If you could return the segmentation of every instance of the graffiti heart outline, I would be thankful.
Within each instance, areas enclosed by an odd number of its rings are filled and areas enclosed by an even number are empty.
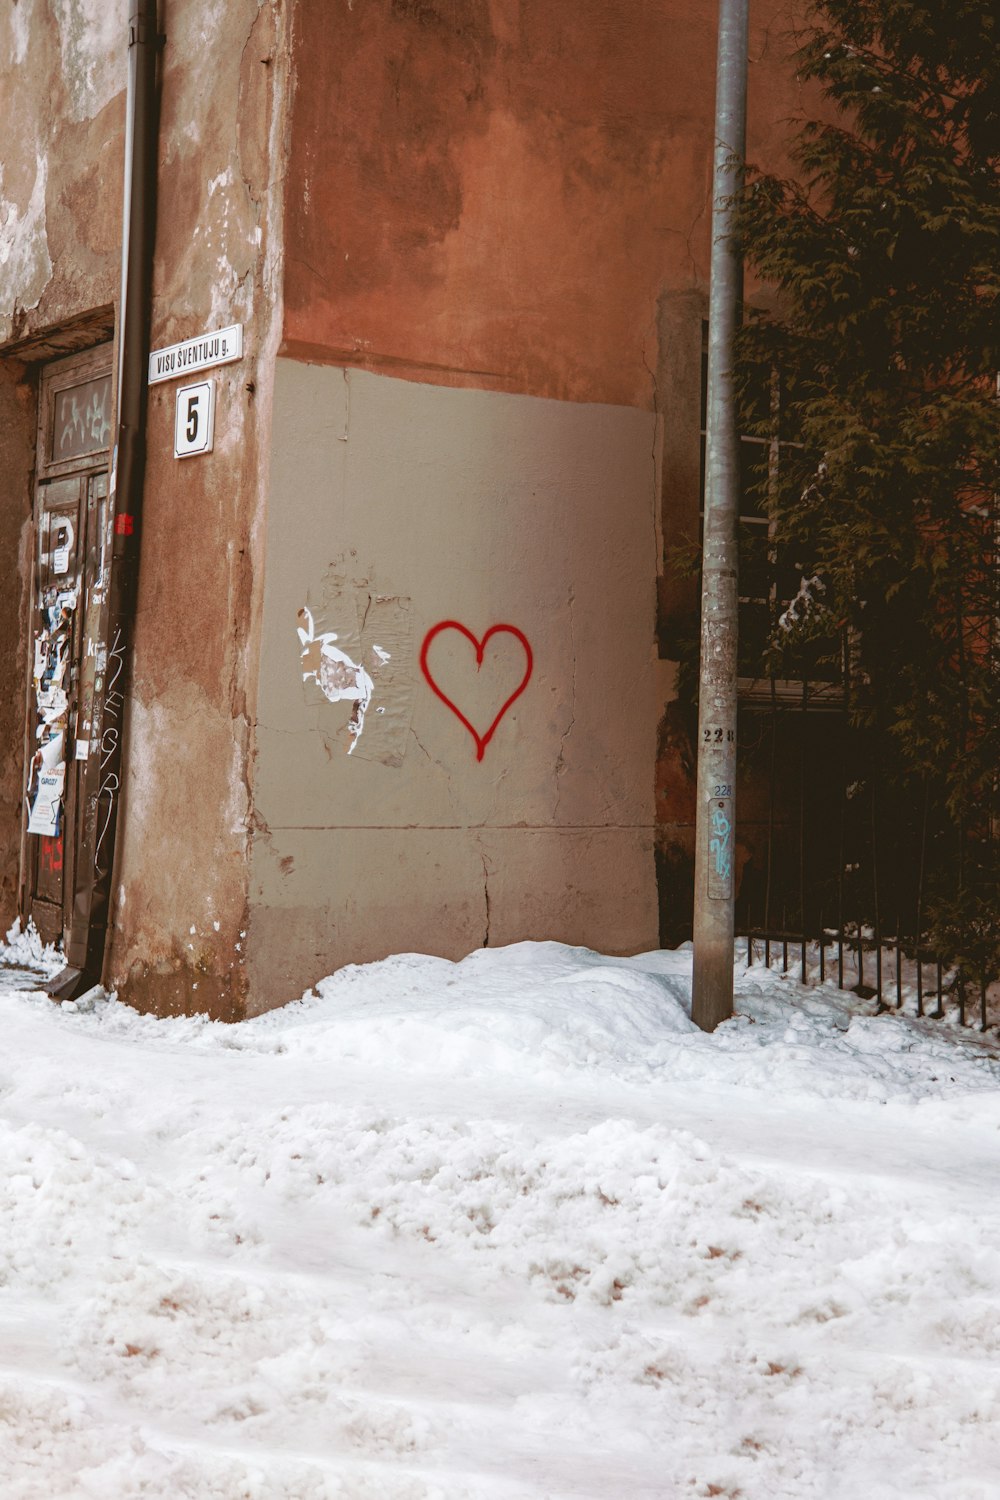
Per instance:
[[[487,747],[507,711],[526,688],[533,672],[533,653],[527,638],[519,628],[507,623],[499,623],[490,627],[479,641],[465,625],[455,620],[444,620],[433,626],[425,635],[420,654],[420,667],[429,686],[466,728],[476,743],[477,761],[482,761]],[[475,649],[477,671],[481,668],[486,648],[491,638],[503,632],[514,636],[524,649],[526,660],[525,672],[519,684],[503,703],[486,732],[482,736],[453,701],[440,687],[434,678],[428,663],[429,648],[436,637],[445,630],[455,630],[465,637]]]

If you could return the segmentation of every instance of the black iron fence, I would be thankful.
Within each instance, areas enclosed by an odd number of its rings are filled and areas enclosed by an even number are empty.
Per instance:
[[[955,968],[948,967],[940,956],[910,949],[900,940],[889,938],[877,947],[869,936],[828,932],[817,941],[807,940],[802,933],[753,931],[744,934],[748,967],[762,965],[772,970],[780,960],[781,971],[795,973],[803,984],[836,980],[839,988],[877,1001],[878,1011],[904,1010],[910,998],[914,1003],[914,1015],[940,1019],[953,1012],[962,1025],[978,1024],[980,1031],[999,1030],[998,1017],[992,1013],[989,981],[984,977],[972,983]]]
[[[741,768],[739,836],[744,858],[737,902],[737,932],[747,939],[747,962],[777,963],[804,979],[835,980],[840,987],[877,1000],[877,1005],[937,1017],[953,1012],[963,1024],[978,1023],[983,1030],[1000,1019],[990,1015],[993,983],[1000,978],[997,900],[998,838],[996,808],[985,805],[959,823],[951,816],[943,796],[929,780],[902,774],[894,761],[892,737],[873,726],[859,727],[850,707],[848,674],[830,674],[814,682],[766,680],[745,685],[740,724]]]

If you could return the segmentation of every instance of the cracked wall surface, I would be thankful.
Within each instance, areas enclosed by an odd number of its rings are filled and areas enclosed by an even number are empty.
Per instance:
[[[0,7],[0,116],[4,129],[0,158],[0,930],[6,930],[17,910],[24,779],[24,709],[28,656],[27,617],[32,548],[31,527],[39,360],[107,340],[113,332],[112,312],[120,267],[125,58],[108,50],[105,24],[89,14],[102,9],[94,0],[47,5],[44,0],[19,0]]]
[[[154,349],[235,322],[245,327],[243,360],[208,373],[216,385],[215,452],[181,462],[172,456],[177,379],[150,390],[140,576],[108,981],[140,1008],[241,1014],[250,821],[250,779],[261,589],[259,568],[273,361],[280,335],[282,174],[288,95],[286,0],[229,0],[225,6],[174,0],[164,6],[157,226],[151,335]],[[0,408],[24,407],[18,439],[3,438],[4,451],[30,452],[34,436],[34,372],[54,350],[85,346],[98,332],[58,345],[66,326],[97,308],[112,309],[119,295],[128,13],[111,0],[17,0],[0,11],[0,78],[5,118],[18,118],[18,133],[6,132],[0,179],[0,347],[17,351],[20,363],[0,362]],[[5,577],[26,578],[31,494],[30,462],[21,461],[15,482],[5,481],[0,531]],[[20,823],[20,757],[14,720],[0,793],[0,859],[8,830]],[[9,856],[0,876],[0,895],[11,889]],[[15,678],[23,674],[24,640],[19,638]],[[99,337],[113,333],[114,317],[108,310]]]
[[[0,84],[5,130],[0,176],[0,346],[114,300],[120,264],[124,97],[127,70],[120,14],[96,0],[38,0],[21,0],[0,8]]]
[[[654,840],[687,838],[690,768],[663,723],[676,681],[651,593],[667,554],[698,520],[700,336],[708,291],[716,14],[712,1],[636,0],[626,15],[605,0],[374,0],[335,7],[298,0],[294,47],[297,87],[291,122],[283,354],[306,363],[279,376],[313,413],[304,430],[286,406],[285,472],[273,464],[257,794],[268,832],[255,839],[251,944],[265,987],[291,991],[321,966],[413,945],[450,953],[527,936],[561,936],[622,951],[656,942]],[[408,752],[394,772],[348,764],[335,736],[305,713],[280,630],[332,562],[360,588],[410,597],[417,643],[436,619],[456,619],[478,633],[499,619],[524,627],[535,651],[535,672],[477,763],[470,735],[417,672]],[[782,172],[784,122],[800,100],[782,37],[796,17],[783,0],[766,0],[752,16],[749,154]],[[482,733],[489,720],[488,672],[463,680],[455,636],[431,672]],[[279,930],[307,957],[268,970],[266,954]],[[660,585],[659,613],[691,608]],[[507,683],[517,681],[517,649],[508,640]],[[315,471],[307,449],[327,455]]]
[[[414,948],[458,957],[479,945],[548,938],[624,952],[656,945],[652,768],[656,733],[653,622],[655,556],[647,464],[655,419],[647,412],[439,386],[281,359],[277,366],[254,795],[258,821],[252,849],[249,942],[252,1007],[288,1001],[333,967]],[[470,731],[432,689],[420,667],[421,645],[435,624],[462,623],[478,642],[498,622],[516,627],[530,643],[533,662],[528,682],[499,723],[480,760]],[[401,596],[408,600],[414,650],[398,677],[376,680],[357,753],[350,753],[351,701],[330,701],[302,678],[298,613],[308,599],[353,662],[358,618]],[[518,637],[506,631],[489,642],[477,670],[475,645],[452,629],[435,637],[427,662],[435,682],[481,733],[526,673],[527,658]],[[403,697],[408,717],[403,752],[396,760],[361,756],[367,737]]]
[[[159,219],[152,331],[154,347],[239,321],[246,331],[244,360],[217,370],[216,448],[210,459],[172,458],[175,381],[152,388],[142,571],[111,978],[137,1006],[234,1016],[291,998],[333,965],[412,946],[452,953],[523,937],[561,937],[626,952],[656,942],[653,834],[688,818],[682,725],[666,733],[672,679],[666,631],[656,634],[655,579],[679,526],[697,525],[699,331],[707,294],[715,10],[712,0],[635,0],[626,19],[604,0],[232,0],[165,4]],[[125,61],[114,5],[96,0],[19,0],[0,9],[0,86],[19,131],[5,143],[0,179],[0,355],[0,410],[14,425],[1,433],[0,564],[19,586],[0,597],[7,624],[23,617],[31,482],[33,373],[49,332],[117,299]],[[752,30],[750,155],[783,171],[780,138],[798,99],[778,36],[795,18],[782,0],[762,0]],[[422,665],[427,630],[452,619],[475,635],[504,621],[523,631],[534,655],[531,677],[482,747],[492,712],[527,664],[515,635],[496,637],[471,677],[468,642],[446,631]],[[19,816],[18,694],[0,700],[10,751],[0,783],[0,897],[7,901]],[[16,630],[0,646],[0,681],[22,682],[26,641]],[[690,607],[660,588],[660,619]],[[304,675],[303,609],[311,621]]]
[[[210,372],[217,390],[214,453],[181,461],[172,455],[177,379],[151,386],[148,423],[147,491],[119,887],[110,977],[125,998],[143,1008],[237,1016],[243,1012],[248,850],[252,818],[251,767],[261,591],[260,567],[272,370],[280,318],[281,180],[287,76],[281,0],[231,0],[224,6],[170,5],[162,98],[159,208],[152,330],[153,348],[238,322],[244,326],[244,358]]]

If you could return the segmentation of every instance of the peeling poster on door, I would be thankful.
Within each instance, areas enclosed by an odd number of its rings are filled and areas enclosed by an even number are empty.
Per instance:
[[[68,682],[77,594],[76,589],[48,588],[41,598],[42,627],[35,636],[33,660],[33,681],[36,715],[35,737],[36,745],[28,769],[27,796],[30,808],[27,830],[29,834],[50,837],[57,836],[65,782],[65,752],[68,730]]]
[[[65,779],[65,764],[61,763],[52,770],[40,770],[38,776],[38,787],[29,817],[28,833],[45,837],[56,837],[59,831],[59,823]]]

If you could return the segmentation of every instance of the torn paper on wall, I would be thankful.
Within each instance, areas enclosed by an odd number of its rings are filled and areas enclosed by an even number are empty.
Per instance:
[[[371,701],[374,685],[371,676],[339,643],[343,631],[318,630],[311,610],[304,606],[299,612],[298,634],[300,639],[303,682],[314,682],[328,702],[349,701],[355,704],[348,727],[351,738],[347,753],[352,754],[364,730],[365,718]]]
[[[27,833],[46,837],[57,837],[59,830],[59,823],[65,779],[65,764],[59,764],[53,769],[40,771],[38,777],[38,788],[29,818]]]
[[[40,758],[40,767],[43,773],[50,773],[59,768],[63,761],[65,738],[63,731],[55,731],[51,736],[42,746],[39,752]]]
[[[373,595],[366,588],[327,585],[321,617],[308,604],[299,611],[298,624],[303,682],[312,701],[350,701],[354,705],[347,727],[347,753],[395,767],[401,764],[412,712],[413,672],[409,599]]]
[[[29,819],[29,832],[53,836],[53,825],[57,826],[65,774],[64,758],[68,726],[68,692],[74,617],[77,601],[77,590],[50,588],[41,596],[43,627],[35,636],[33,658],[33,683],[35,706],[35,748],[28,766],[27,798],[36,795]]]
[[[48,588],[45,592],[43,599],[43,610],[47,631],[53,636],[64,630],[71,630],[73,617],[77,602],[77,592],[75,588],[65,589]]]
[[[43,723],[38,726],[36,737],[39,743],[31,758],[28,769],[27,796],[29,800],[40,774],[49,773],[58,768],[64,761],[65,743],[65,717],[50,724]]]

